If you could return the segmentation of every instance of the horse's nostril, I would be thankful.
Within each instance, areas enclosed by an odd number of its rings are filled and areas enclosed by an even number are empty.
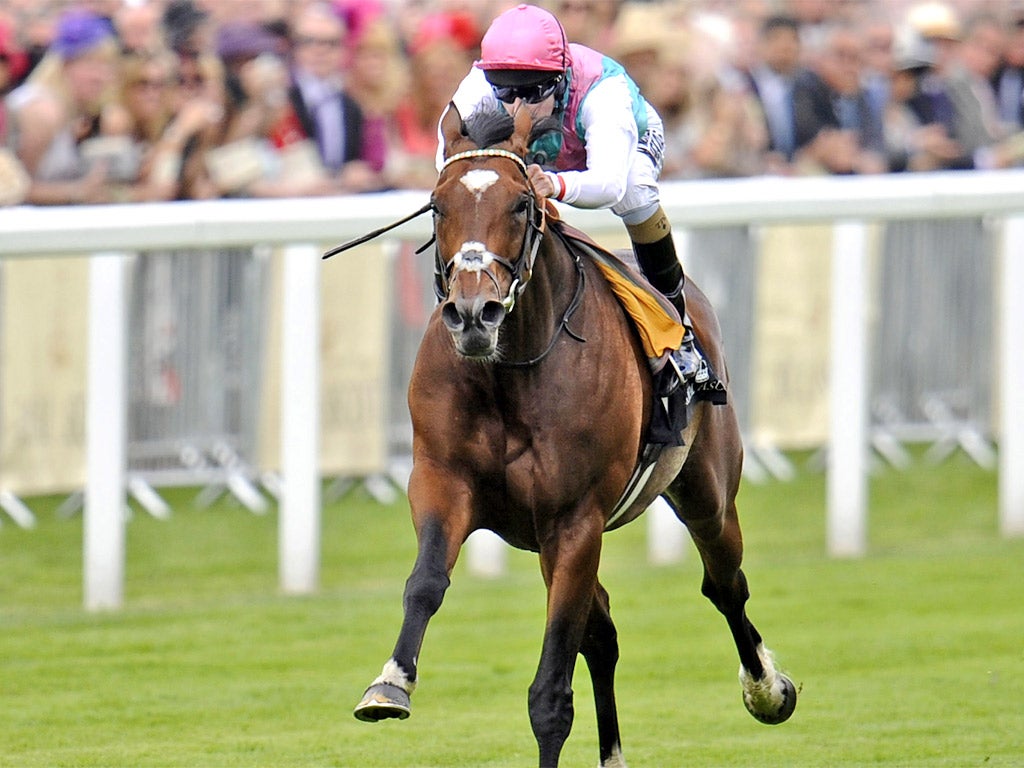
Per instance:
[[[449,330],[454,332],[460,330],[464,327],[464,319],[453,301],[448,301],[443,304],[441,312],[442,321]]]
[[[503,320],[506,313],[504,305],[497,301],[487,301],[484,305],[480,314],[480,320],[483,325],[492,327],[500,324]]]

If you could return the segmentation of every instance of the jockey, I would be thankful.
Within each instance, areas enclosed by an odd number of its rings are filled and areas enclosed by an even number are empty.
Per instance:
[[[663,160],[664,142],[663,121],[619,63],[592,49],[567,41],[564,30],[554,15],[536,6],[521,4],[502,13],[491,24],[481,41],[481,57],[456,90],[452,100],[464,118],[480,109],[498,109],[499,102],[510,114],[521,107],[528,109],[536,120],[554,116],[562,130],[546,133],[530,147],[528,175],[537,193],[582,208],[610,208],[624,222],[640,267],[650,282],[678,308],[685,330],[683,340],[673,359],[683,381],[704,378],[708,370],[696,350],[683,295],[684,274],[676,254],[669,221],[660,203],[658,182]],[[443,141],[438,150],[438,169],[443,165]]]

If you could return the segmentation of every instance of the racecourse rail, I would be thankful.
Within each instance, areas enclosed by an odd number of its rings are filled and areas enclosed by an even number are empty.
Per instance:
[[[279,541],[279,578],[282,591],[301,594],[316,589],[319,569],[320,477],[318,472],[320,243],[341,242],[387,225],[424,205],[427,191],[402,191],[344,197],[273,200],[228,200],[101,206],[8,208],[0,211],[0,258],[31,258],[59,253],[90,255],[87,406],[87,470],[84,517],[84,604],[90,610],[116,608],[123,603],[125,540],[127,357],[126,349],[127,285],[131,259],[137,251],[165,248],[216,248],[270,244],[284,248],[281,377],[281,475]],[[686,262],[687,230],[715,226],[833,223],[829,442],[827,448],[827,550],[835,557],[855,557],[866,553],[868,450],[868,226],[881,221],[984,217],[1000,222],[1001,277],[993,300],[1001,309],[998,325],[999,526],[1004,536],[1024,536],[1024,345],[1018,337],[1024,326],[1024,170],[843,177],[782,178],[770,177],[665,183],[662,202],[676,230],[682,258]],[[572,223],[600,239],[601,233],[622,229],[610,211],[565,211]],[[431,218],[423,215],[395,230],[392,236],[428,238]]]

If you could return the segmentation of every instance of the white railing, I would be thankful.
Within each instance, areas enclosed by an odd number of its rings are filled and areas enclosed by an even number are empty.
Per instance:
[[[285,592],[308,592],[316,589],[319,567],[318,382],[319,242],[340,242],[385,225],[423,205],[426,192],[399,192],[341,198],[200,202],[64,208],[19,208],[0,210],[0,259],[59,254],[91,254],[87,412],[88,470],[85,509],[84,564],[85,604],[88,609],[117,608],[123,601],[127,352],[124,333],[127,265],[130,255],[138,250],[271,244],[286,246],[284,290],[281,414],[280,585]],[[1000,339],[999,518],[1004,535],[1024,535],[1024,346],[1015,337],[1024,327],[1024,171],[991,173],[954,173],[867,177],[782,179],[771,177],[664,184],[663,204],[676,229],[685,261],[686,229],[720,225],[834,222],[830,438],[828,454],[827,549],[833,556],[860,556],[866,548],[868,384],[867,301],[867,227],[874,221],[980,216],[1003,219]],[[565,210],[571,223],[594,234],[622,229],[609,211]],[[395,231],[403,237],[427,238],[432,223],[425,215]]]

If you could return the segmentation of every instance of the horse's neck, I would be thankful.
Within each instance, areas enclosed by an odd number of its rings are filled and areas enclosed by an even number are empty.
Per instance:
[[[551,336],[556,333],[563,314],[573,297],[578,279],[571,255],[567,252],[561,239],[549,231],[545,233],[535,262],[532,276],[518,300],[515,308],[507,320],[510,338],[502,338],[505,343],[514,343],[522,353],[526,354],[542,345],[546,345]]]

